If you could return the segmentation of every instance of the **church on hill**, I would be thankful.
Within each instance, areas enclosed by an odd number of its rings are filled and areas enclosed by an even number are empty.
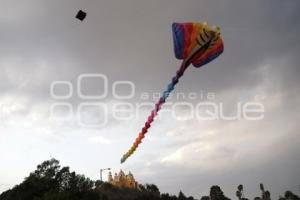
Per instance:
[[[111,171],[110,173],[109,171],[108,178],[108,183],[109,183],[117,187],[124,188],[138,189],[138,183],[136,182],[134,177],[132,173],[130,172],[126,175],[121,169],[120,172],[117,174],[116,172],[113,178]]]

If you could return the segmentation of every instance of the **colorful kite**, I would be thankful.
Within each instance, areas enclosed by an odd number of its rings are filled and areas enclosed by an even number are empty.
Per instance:
[[[205,23],[174,23],[172,26],[174,46],[175,55],[177,59],[183,60],[180,68],[172,79],[171,83],[167,87],[162,96],[156,104],[144,126],[130,149],[128,151],[121,159],[121,163],[125,162],[127,158],[131,156],[135,151],[141,142],[150,127],[152,122],[171,92],[173,91],[180,78],[184,73],[188,66],[191,64],[195,67],[198,68],[208,63],[213,60],[217,57],[222,53],[224,49],[222,40],[220,36],[220,27],[211,27]]]

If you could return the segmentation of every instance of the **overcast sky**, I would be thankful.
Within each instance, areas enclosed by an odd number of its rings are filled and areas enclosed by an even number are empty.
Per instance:
[[[132,172],[140,183],[156,183],[163,192],[176,193],[180,190],[197,198],[209,194],[210,185],[219,185],[228,196],[235,198],[234,193],[238,184],[244,184],[246,196],[252,198],[260,194],[259,183],[262,181],[275,199],[287,189],[299,194],[300,178],[300,139],[299,113],[300,109],[300,69],[299,65],[300,3],[296,0],[236,1],[196,0],[183,1],[175,0],[155,0],[151,1],[131,0],[50,0],[0,0],[0,156],[1,160],[0,175],[0,192],[21,182],[40,162],[53,157],[61,161],[62,165],[69,165],[72,169],[93,179],[99,179],[99,168],[112,167],[113,172],[121,169]],[[207,100],[206,95],[212,92],[215,96],[214,103],[224,103],[225,114],[236,113],[238,103],[254,102],[262,104],[265,108],[264,119],[258,121],[242,120],[215,120],[211,121],[194,119],[179,120],[171,117],[170,113],[162,114],[161,119],[155,122],[143,143],[134,155],[123,165],[119,163],[122,155],[130,146],[147,118],[151,107],[139,109],[135,106],[143,103],[142,94],[161,92],[181,64],[174,56],[171,28],[172,22],[205,22],[220,26],[225,49],[221,56],[201,69],[189,68],[174,93],[197,93],[197,99],[171,99],[170,103],[189,102],[194,105]],[[83,74],[101,74],[107,76],[108,84],[108,96],[103,99],[83,99],[78,96],[77,87],[78,77]],[[84,103],[103,103],[108,106],[108,123],[102,127],[91,127],[81,126],[78,121],[78,108]],[[140,116],[135,119],[123,121],[113,119],[112,106],[123,102],[132,104]],[[134,98],[126,100],[116,99],[112,94],[113,84],[117,81],[129,81],[135,84]],[[56,81],[66,81],[72,85],[73,95],[67,99],[54,99],[50,92],[51,84]],[[95,78],[82,81],[82,93],[89,95],[101,94],[103,90],[103,81]],[[58,120],[50,116],[51,106],[59,103],[69,104],[73,110],[69,119]],[[94,108],[85,107],[82,113],[86,123],[98,123],[99,114]],[[68,93],[68,86],[61,84],[54,88],[57,95],[64,95]],[[87,12],[87,18],[82,22],[74,18],[79,8]],[[131,91],[123,85],[117,90],[119,95],[127,95]],[[66,107],[56,107],[57,115],[66,117]],[[182,116],[187,112],[182,107],[177,115]],[[152,98],[146,102],[155,103]]]

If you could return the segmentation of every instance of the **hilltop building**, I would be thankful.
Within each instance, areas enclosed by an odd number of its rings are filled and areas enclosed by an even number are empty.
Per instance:
[[[138,183],[136,182],[134,177],[132,173],[130,171],[126,176],[125,174],[121,169],[120,172],[117,174],[116,172],[113,178],[111,171],[110,173],[109,171],[108,178],[108,182],[113,185],[119,187],[123,188],[124,187],[133,189],[137,189],[138,187]]]

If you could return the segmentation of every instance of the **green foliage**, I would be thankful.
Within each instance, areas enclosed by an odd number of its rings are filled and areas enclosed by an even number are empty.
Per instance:
[[[298,196],[294,194],[290,191],[286,191],[284,197],[286,200],[300,200],[300,198]]]
[[[210,200],[210,197],[208,196],[203,196],[202,195],[201,200]]]
[[[72,200],[86,199],[95,200],[99,199],[99,195],[92,190],[94,186],[94,182],[82,175],[78,175],[74,172],[70,172],[69,167],[65,167],[61,168],[58,160],[53,159],[43,162],[42,164],[38,165],[36,170],[29,175],[21,184],[16,186],[12,189],[5,192],[0,195],[0,200]]]
[[[151,193],[157,196],[161,195],[160,194],[160,192],[157,186],[153,184],[146,184],[146,188],[147,192]]]
[[[120,188],[114,186],[106,182],[98,181],[95,182],[84,176],[71,172],[69,167],[61,167],[58,160],[52,159],[51,160],[45,161],[36,167],[38,168],[28,176],[24,180],[21,184],[17,185],[13,188],[4,192],[0,196],[0,200],[194,200],[194,197],[187,197],[181,190],[177,196],[166,193],[161,194],[159,188],[153,184],[139,185],[138,189]],[[230,200],[223,193],[220,187],[216,185],[211,187],[209,196],[203,196],[200,200]],[[259,185],[262,192],[262,197],[256,197],[255,200],[270,200],[271,196],[270,192],[264,189],[263,183]],[[289,191],[286,191],[284,197],[280,197],[280,200],[300,200],[298,196]],[[243,195],[243,185],[239,185],[236,195],[241,200],[247,200]]]
[[[229,200],[229,198],[228,198],[225,196],[224,196],[223,192],[219,186],[215,185],[216,186],[212,186],[210,190],[210,200]]]

